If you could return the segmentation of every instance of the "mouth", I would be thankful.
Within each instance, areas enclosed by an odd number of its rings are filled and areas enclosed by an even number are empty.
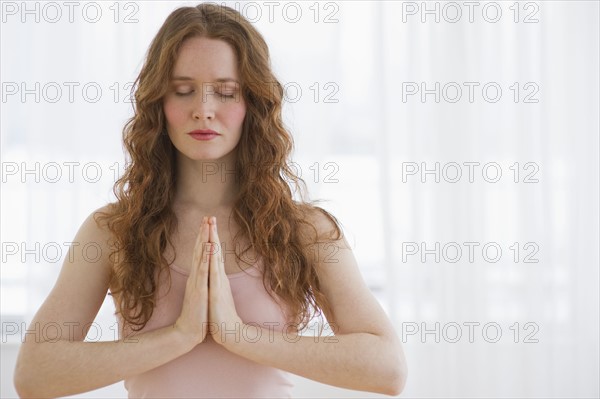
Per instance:
[[[197,140],[210,140],[220,135],[220,134],[212,130],[208,129],[205,129],[201,130],[195,130],[188,133],[191,137]]]

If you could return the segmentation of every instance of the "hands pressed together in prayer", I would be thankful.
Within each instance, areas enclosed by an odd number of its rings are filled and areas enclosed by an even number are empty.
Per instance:
[[[204,217],[201,226],[194,249],[191,271],[187,281],[181,313],[174,326],[196,345],[203,342],[208,334],[217,342],[222,345],[226,344],[221,334],[223,330],[229,331],[241,328],[243,323],[236,310],[228,278],[225,272],[224,263],[215,217]]]

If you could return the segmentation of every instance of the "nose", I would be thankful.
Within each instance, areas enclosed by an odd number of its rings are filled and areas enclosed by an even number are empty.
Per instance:
[[[194,105],[193,114],[193,119],[200,120],[207,119],[209,120],[214,118],[215,110],[215,105],[214,95],[205,92],[199,97]]]

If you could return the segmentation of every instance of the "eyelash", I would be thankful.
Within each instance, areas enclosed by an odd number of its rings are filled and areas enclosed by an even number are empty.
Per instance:
[[[176,97],[177,96],[186,96],[191,94],[195,91],[192,91],[187,93],[183,93],[175,92]],[[227,98],[234,98],[234,95],[226,95],[219,93],[215,93],[218,94],[220,96]]]

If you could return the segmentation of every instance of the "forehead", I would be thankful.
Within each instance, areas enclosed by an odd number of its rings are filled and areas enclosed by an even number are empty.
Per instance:
[[[181,46],[174,67],[173,75],[178,76],[185,75],[193,78],[207,81],[219,77],[225,76],[237,79],[237,58],[233,49],[228,43],[222,40],[202,37],[194,37],[185,40]]]

